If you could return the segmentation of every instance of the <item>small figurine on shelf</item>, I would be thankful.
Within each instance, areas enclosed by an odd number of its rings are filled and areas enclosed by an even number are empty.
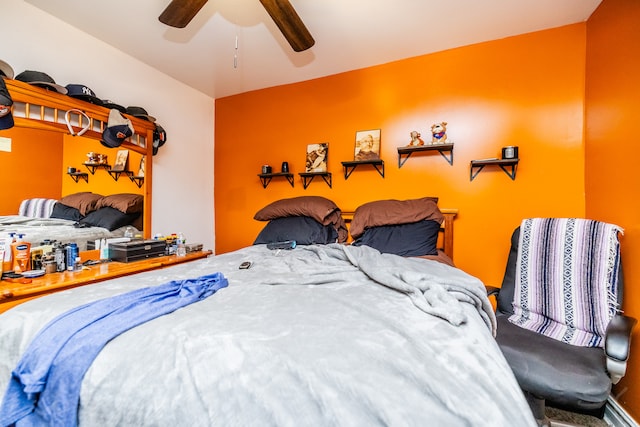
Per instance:
[[[423,146],[424,142],[421,138],[421,134],[415,130],[410,132],[411,142],[407,145],[410,146]]]
[[[90,152],[86,154],[87,158],[87,164],[98,164],[98,153],[92,152]]]
[[[449,142],[446,134],[447,128],[447,122],[441,122],[432,125],[431,127],[432,137],[431,144],[444,144]]]

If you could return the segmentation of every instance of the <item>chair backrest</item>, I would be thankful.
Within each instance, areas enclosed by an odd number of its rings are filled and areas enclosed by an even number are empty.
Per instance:
[[[516,269],[519,245],[520,229],[519,225],[512,234],[511,239],[511,244],[501,288],[497,298],[497,312],[508,315],[514,314],[513,305],[514,293],[515,291]],[[618,272],[619,279],[618,283],[617,300],[620,306],[622,306],[623,296],[624,282],[622,270],[622,262],[620,262]]]

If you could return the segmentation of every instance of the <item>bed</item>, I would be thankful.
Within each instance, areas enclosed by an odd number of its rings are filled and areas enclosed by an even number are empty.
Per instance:
[[[74,242],[78,244],[79,250],[83,251],[87,249],[88,242],[93,242],[98,239],[124,236],[128,226],[134,235],[142,231],[141,223],[142,219],[143,199],[141,195],[125,193],[103,196],[99,194],[88,192],[82,192],[69,195],[59,199],[33,198],[23,200],[18,211],[18,215],[0,216],[0,235],[6,235],[12,233],[24,235],[24,240],[35,246],[46,240],[55,240],[64,244]]]
[[[185,264],[69,290],[24,303],[0,315],[0,390],[7,390],[14,370],[42,326],[56,317],[83,304],[155,288],[171,282],[217,274],[229,284],[204,299],[138,325],[108,341],[82,376],[77,398],[41,394],[39,403],[53,402],[52,407],[71,405],[79,425],[230,426],[441,426],[535,426],[528,405],[494,340],[495,319],[482,282],[440,259],[449,258],[439,250],[436,255],[403,256],[374,249],[375,242],[345,244],[341,215],[308,214],[303,208],[305,223],[289,233],[302,233],[308,218],[319,217],[313,239],[317,243],[301,243],[291,250],[272,250],[260,242],[236,251]],[[280,238],[283,231],[278,218],[269,219],[257,239]],[[48,376],[49,384],[64,376],[64,362],[58,361]],[[363,212],[356,209],[350,229],[362,227]],[[7,396],[3,399],[1,421],[7,422]],[[249,269],[238,269],[246,261],[252,262]],[[364,226],[367,231],[379,226]]]

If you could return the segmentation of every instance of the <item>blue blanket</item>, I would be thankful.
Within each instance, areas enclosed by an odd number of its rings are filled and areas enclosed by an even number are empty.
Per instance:
[[[131,328],[205,298],[228,285],[227,280],[220,272],[192,279],[177,280],[158,286],[145,288],[86,304],[60,315],[44,327],[33,340],[12,373],[12,377],[0,409],[0,426],[52,425],[76,426],[81,382],[85,373],[101,350],[110,340]]]

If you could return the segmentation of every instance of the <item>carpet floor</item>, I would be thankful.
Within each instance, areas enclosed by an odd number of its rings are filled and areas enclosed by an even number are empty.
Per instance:
[[[602,419],[592,416],[570,412],[554,408],[548,407],[545,408],[547,417],[548,417],[552,420],[562,421],[575,424],[586,427],[609,427],[609,424]]]

